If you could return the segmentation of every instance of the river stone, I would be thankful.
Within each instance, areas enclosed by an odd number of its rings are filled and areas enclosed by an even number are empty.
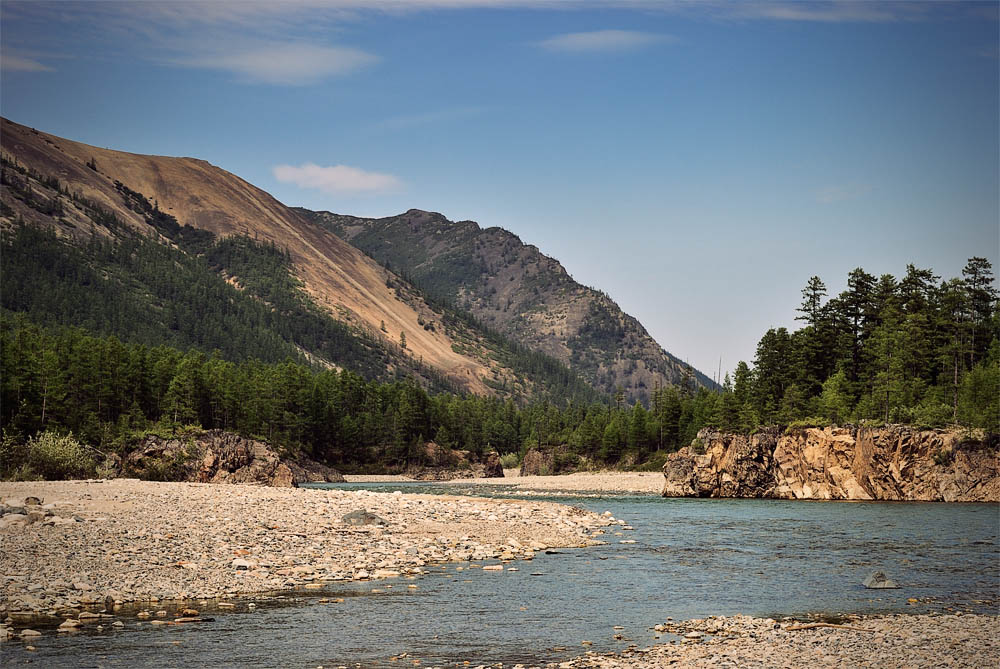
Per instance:
[[[28,524],[28,515],[16,513],[11,513],[3,516],[0,520],[0,529],[16,526],[23,526]]]
[[[346,514],[342,517],[342,522],[349,525],[387,525],[388,523],[380,517],[364,509],[360,509]]]
[[[884,572],[880,571],[876,571],[869,576],[863,583],[864,586],[869,589],[898,589],[899,587],[895,582],[888,578]]]

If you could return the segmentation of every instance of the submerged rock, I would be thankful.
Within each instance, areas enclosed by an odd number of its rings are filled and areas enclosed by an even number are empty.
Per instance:
[[[880,571],[873,572],[873,573],[863,581],[863,585],[867,588],[872,589],[898,589],[899,587],[895,582],[888,578],[884,572]]]

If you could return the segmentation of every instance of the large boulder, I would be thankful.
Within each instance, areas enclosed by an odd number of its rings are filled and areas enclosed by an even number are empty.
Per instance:
[[[491,451],[484,459],[481,478],[504,478],[503,468],[499,456],[496,452]]]
[[[533,476],[550,475],[554,473],[555,465],[555,460],[554,453],[550,451],[542,451],[532,448],[527,451],[523,459],[519,473],[520,476]]]

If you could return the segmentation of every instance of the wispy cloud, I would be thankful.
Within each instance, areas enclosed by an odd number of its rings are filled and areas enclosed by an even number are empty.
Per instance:
[[[603,52],[631,50],[649,45],[658,42],[674,40],[670,36],[639,31],[606,29],[594,31],[568,33],[553,36],[539,42],[538,45],[549,50],[567,52]]]
[[[7,52],[3,52],[0,56],[0,68],[5,71],[14,72],[47,72],[54,71],[54,68],[46,65],[34,59]]]
[[[821,204],[833,204],[839,202],[857,199],[872,191],[873,187],[869,184],[845,184],[841,185],[830,185],[822,188],[816,192],[816,200]]]
[[[402,186],[402,182],[395,176],[388,174],[368,171],[358,168],[344,165],[320,166],[313,163],[305,163],[299,166],[277,165],[272,170],[275,178],[284,183],[293,183],[301,188],[314,189],[334,194],[343,194],[376,193],[397,190]]]
[[[835,23],[852,23],[891,22],[916,15],[915,8],[906,8],[906,4],[920,4],[898,2],[886,3],[871,1],[835,0],[831,2],[773,2],[735,3],[727,9],[733,16],[738,17],[787,21]]]
[[[302,85],[314,83],[333,76],[348,74],[378,61],[376,56],[355,48],[296,43],[264,43],[219,48],[170,59],[175,64],[190,67],[228,72],[247,82],[281,85]]]

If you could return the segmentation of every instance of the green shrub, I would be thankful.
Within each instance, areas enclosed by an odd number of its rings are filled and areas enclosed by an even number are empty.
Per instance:
[[[936,451],[933,457],[935,464],[942,466],[948,466],[954,461],[954,454],[952,450],[943,448]]]
[[[802,429],[813,428],[822,428],[830,425],[830,420],[820,417],[808,417],[802,419],[796,420],[789,423],[785,431],[785,435],[790,434],[794,431]]]
[[[501,466],[505,469],[512,469],[518,467],[520,464],[520,459],[517,452],[513,452],[502,455],[500,459]]]
[[[186,449],[174,453],[171,458],[149,459],[142,468],[135,471],[137,477],[144,480],[164,482],[181,481],[185,479],[185,471],[187,462],[194,456]]]
[[[556,452],[554,455],[553,473],[560,473],[576,471],[580,464],[580,457],[572,453]]]
[[[669,455],[667,451],[660,450],[652,453],[646,461],[635,468],[635,471],[646,472],[657,472],[661,471]]]
[[[694,454],[701,455],[705,453],[706,447],[700,438],[695,438],[691,443],[690,447],[690,451]]]
[[[71,435],[62,435],[46,431],[33,436],[23,441],[5,434],[0,444],[0,473],[5,480],[54,480],[95,477],[97,469],[97,460],[93,450],[81,444]]]
[[[912,423],[918,429],[928,429],[945,427],[953,421],[954,411],[952,407],[940,402],[925,399],[921,404],[916,407],[913,412]]]

